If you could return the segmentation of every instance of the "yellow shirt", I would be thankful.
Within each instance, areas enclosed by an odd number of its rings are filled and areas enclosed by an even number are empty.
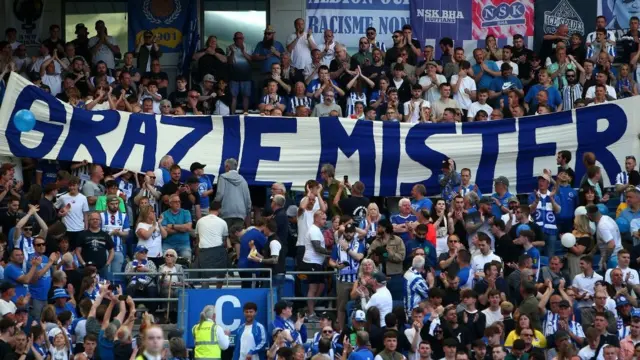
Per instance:
[[[545,349],[547,345],[547,341],[544,335],[539,331],[534,329],[534,338],[532,343],[533,347]],[[516,330],[512,330],[508,335],[503,346],[508,347],[512,347],[515,340],[520,339],[520,336],[516,334]]]

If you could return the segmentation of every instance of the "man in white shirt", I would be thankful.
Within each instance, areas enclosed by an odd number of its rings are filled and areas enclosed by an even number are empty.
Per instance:
[[[292,66],[299,70],[304,70],[306,66],[311,63],[311,50],[316,49],[317,46],[312,36],[311,28],[305,34],[305,22],[303,18],[299,18],[294,21],[295,29],[295,33],[291,34],[287,40],[286,45],[287,50],[291,55]]]
[[[304,244],[305,250],[302,262],[302,267],[303,271],[315,272],[324,270],[323,266],[326,257],[331,256],[331,251],[326,248],[323,234],[321,229],[325,226],[327,217],[325,211],[319,210],[313,214],[313,222],[305,236],[306,240]],[[326,275],[307,275],[309,285],[307,297],[312,298],[320,297],[324,289],[326,279]],[[319,319],[315,314],[314,310],[315,300],[307,300],[308,311],[307,318],[310,321],[318,321]]]
[[[492,107],[486,103],[489,97],[489,89],[481,89],[477,91],[477,101],[474,102],[468,107],[467,118],[468,121],[473,121],[476,115],[479,110],[483,110],[489,114],[493,111]]]
[[[436,101],[440,98],[440,92],[439,85],[447,82],[445,76],[437,73],[437,63],[433,61],[429,61],[427,64],[427,74],[419,78],[419,85],[421,85],[424,92],[423,98],[428,101],[432,103]]]
[[[196,224],[196,258],[194,264],[194,268],[206,269],[225,268],[227,265],[227,250],[228,227],[227,222],[219,217],[219,213],[221,208],[221,202],[216,201],[211,204],[209,211],[209,215],[200,218]],[[211,274],[203,274],[200,275],[201,278],[211,277]],[[217,282],[217,288],[222,288],[223,282]],[[203,288],[208,288],[208,284],[203,283]],[[223,273],[220,277],[224,277]]]
[[[505,45],[502,50],[502,60],[496,61],[496,64],[500,69],[503,63],[505,63],[511,65],[513,75],[518,76],[519,74],[519,69],[518,64],[512,61],[511,60],[513,51],[512,50],[512,46],[508,45]]]
[[[593,271],[593,258],[589,255],[581,257],[579,266],[582,271],[583,272],[575,276],[572,282],[572,287],[576,295],[576,300],[578,300],[578,307],[580,308],[592,306],[595,292],[595,283],[600,280],[603,280],[603,277]]]
[[[317,49],[321,52],[321,64],[323,65],[330,66],[331,61],[335,59],[335,47],[337,44],[334,39],[334,34],[332,30],[326,29],[324,32],[324,43],[317,45]]]
[[[454,98],[460,106],[460,108],[466,111],[476,98],[476,82],[469,74],[471,67],[470,63],[464,59],[459,65],[460,70],[457,74],[452,76],[450,81]]]
[[[504,317],[502,314],[500,303],[502,302],[500,290],[496,289],[491,289],[488,294],[489,306],[481,312],[485,315],[486,320],[485,325],[486,328],[490,327],[494,323],[499,321],[503,321]]]
[[[587,208],[587,217],[597,225],[596,233],[598,240],[598,244],[605,244],[604,246],[599,245],[602,257],[600,263],[600,269],[617,267],[617,254],[622,248],[622,243],[620,230],[615,221],[610,217],[606,215],[602,215],[596,205],[589,205]]]
[[[490,262],[495,261],[502,263],[501,258],[493,253],[491,249],[491,238],[485,233],[480,231],[476,233],[477,241],[477,250],[472,253],[473,254],[471,264],[472,268],[474,271],[476,278],[484,277],[484,272],[483,274],[485,264]]]
[[[89,205],[86,196],[79,193],[79,179],[76,177],[72,177],[68,183],[68,192],[58,198],[55,204],[55,208],[58,209],[58,214],[62,219],[62,221],[66,228],[66,234],[69,236],[70,248],[75,248],[79,245],[76,241],[80,233],[84,231],[88,226],[88,219]]]
[[[606,38],[607,42],[612,45],[616,45],[616,39],[615,30],[607,30]],[[596,35],[597,31],[593,31],[588,34],[585,40],[585,47],[590,47],[592,43],[596,41]],[[602,16],[598,16],[596,20],[596,29],[605,29],[607,24],[606,17]]]
[[[105,62],[109,70],[115,69],[115,54],[120,54],[120,49],[113,37],[108,35],[106,26],[103,20],[98,20],[95,24],[96,36],[89,39],[89,47],[93,54],[92,61],[94,65],[101,61]]]
[[[258,360],[265,354],[267,347],[267,336],[264,326],[255,320],[258,309],[256,304],[252,302],[246,302],[243,307],[243,311],[245,319],[245,323],[241,324],[237,329],[235,335],[235,339],[234,358],[246,360]]]
[[[17,307],[15,303],[11,300],[15,295],[15,285],[14,285],[8,281],[3,281],[0,285],[0,316],[4,317],[8,314],[15,314]]]
[[[613,99],[617,99],[616,91],[611,85],[607,85],[608,77],[606,73],[602,72],[598,72],[595,76],[596,76],[596,85],[590,86],[585,94],[585,99],[590,100],[595,97],[596,86],[599,84],[605,86],[606,90],[606,95]]]
[[[594,86],[595,90],[594,91],[594,96],[591,103],[590,103],[586,106],[592,106],[606,103],[608,102],[606,97],[607,93],[607,89],[605,85],[598,84]]]
[[[412,322],[409,327],[404,332],[404,333],[411,347],[410,347],[407,360],[420,360],[420,345],[423,341],[420,334],[421,330],[424,325],[424,309],[421,307],[417,307],[412,310],[412,316],[411,314]]]
[[[392,311],[393,303],[392,295],[386,286],[387,278],[385,274],[381,272],[375,272],[370,280],[369,285],[374,289],[375,293],[368,299],[366,294],[361,293],[361,300],[362,307],[365,311],[374,306],[380,311],[381,327],[385,327],[386,324],[384,319],[386,315]]]
[[[633,269],[629,267],[630,261],[630,253],[626,249],[622,249],[617,253],[618,264],[617,268],[621,270],[626,283],[633,285],[640,285],[640,279],[637,270]],[[611,285],[611,273],[613,269],[609,268],[605,274],[605,281]]]
[[[420,117],[420,113],[423,109],[421,108],[430,107],[430,102],[422,98],[423,86],[416,84],[414,84],[411,91],[412,97],[411,99],[403,104],[404,108],[404,112],[403,119],[404,122],[415,123],[419,122]]]

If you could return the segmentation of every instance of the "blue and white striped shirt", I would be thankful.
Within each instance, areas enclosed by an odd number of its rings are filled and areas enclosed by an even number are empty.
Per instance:
[[[560,319],[559,315],[547,310],[544,320],[543,327],[543,333],[545,337],[548,337],[560,330],[558,326]],[[568,327],[570,331],[578,337],[584,338],[585,336],[582,326],[577,322],[572,320],[568,320]],[[572,342],[577,345],[577,344],[572,338]]]
[[[102,215],[102,231],[109,233],[116,230],[128,231],[130,227],[128,219],[128,216],[118,211],[116,214],[111,214],[106,210]],[[116,251],[124,253],[124,243],[126,243],[126,239],[124,239],[117,235],[113,235],[112,239],[114,243],[114,251]]]
[[[333,247],[331,259],[335,262],[339,264],[347,262],[349,265],[343,268],[339,271],[338,280],[341,282],[352,283],[357,280],[360,262],[352,257],[348,252],[353,251],[359,254],[365,254],[365,247],[364,242],[358,241],[357,234],[349,244],[348,251],[343,251],[337,240],[336,243]]]
[[[410,318],[413,309],[419,306],[420,302],[428,299],[429,289],[425,280],[420,273],[413,268],[406,271],[403,278],[404,282],[403,291],[404,289],[404,306],[408,317]]]
[[[551,201],[550,193],[548,191],[547,194],[539,194],[540,198],[537,205],[535,216],[535,221],[537,225],[541,227],[542,231],[547,234],[557,234],[556,216],[553,210],[553,205]],[[529,194],[529,204],[533,203],[536,199],[535,193]],[[556,197],[555,201],[558,202],[559,201]]]
[[[344,117],[348,117],[355,113],[355,104],[358,102],[362,102],[365,108],[367,105],[367,97],[366,93],[362,92],[363,93],[350,92],[347,101],[347,112]]]
[[[385,43],[382,41],[376,41],[375,44],[375,48],[381,49],[380,50],[384,53],[386,53],[387,49]],[[370,44],[370,48],[369,50],[371,53],[374,49],[374,48],[373,44]]]
[[[293,97],[289,99],[287,112],[294,113],[295,113],[296,108],[299,106],[304,106],[308,108],[311,108],[312,102],[311,98],[306,96],[302,97]]]
[[[599,43],[592,43],[587,49],[587,58],[589,59],[599,54],[603,50],[601,47]],[[604,49],[605,52],[609,55],[614,57],[616,56],[616,52],[615,45],[608,43],[607,42],[606,49]]]
[[[266,95],[262,97],[262,99],[261,103],[264,104],[270,104],[274,105],[279,104],[285,104],[285,100],[284,97],[282,97],[276,94],[273,101],[271,99],[270,95]]]
[[[629,184],[629,176],[626,170],[617,174],[616,178],[616,182],[615,185],[625,185]],[[623,202],[625,201],[624,192],[620,195],[620,201]]]

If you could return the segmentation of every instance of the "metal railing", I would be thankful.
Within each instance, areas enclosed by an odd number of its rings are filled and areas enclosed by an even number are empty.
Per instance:
[[[333,301],[337,300],[337,296],[322,296],[318,297],[296,296],[291,297],[282,297],[281,300],[290,301],[305,301],[309,300],[318,301],[322,300],[329,301]],[[288,275],[328,275],[333,276],[335,280],[339,274],[335,269],[330,271],[286,271],[285,274]],[[333,311],[338,310],[331,308],[325,308],[329,311]]]

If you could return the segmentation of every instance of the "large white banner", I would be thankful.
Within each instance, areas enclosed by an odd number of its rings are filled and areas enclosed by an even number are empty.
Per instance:
[[[320,168],[324,163],[334,164],[338,179],[347,174],[351,182],[361,179],[366,185],[368,195],[407,195],[415,183],[424,183],[430,195],[439,193],[438,176],[441,172],[442,162],[448,158],[454,159],[458,169],[467,168],[472,169],[472,178],[485,193],[492,191],[492,180],[499,175],[509,178],[511,192],[531,192],[537,185],[536,178],[544,168],[555,169],[555,154],[561,150],[569,150],[573,155],[572,165],[579,180],[585,171],[580,160],[585,152],[594,152],[603,170],[604,180],[608,186],[623,166],[625,156],[639,153],[640,106],[636,97],[602,105],[548,115],[488,122],[456,124],[410,124],[381,121],[358,121],[334,118],[300,118],[241,116],[187,116],[177,117],[108,111],[93,112],[74,108],[57,100],[16,74],[12,74],[0,112],[0,155],[90,162],[138,171],[154,169],[163,155],[170,154],[186,170],[195,161],[207,164],[206,173],[218,176],[226,158],[238,158],[240,172],[250,184],[267,185],[277,181],[301,190],[308,179],[320,179]],[[12,120],[14,113],[22,109],[29,109],[35,114],[37,121],[34,131],[19,133]]]

